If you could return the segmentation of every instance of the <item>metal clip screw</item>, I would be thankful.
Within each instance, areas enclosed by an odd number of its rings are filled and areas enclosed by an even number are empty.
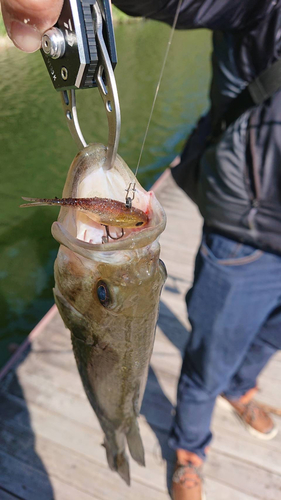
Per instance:
[[[42,49],[45,54],[49,55],[52,59],[57,59],[63,56],[65,52],[65,41],[64,36],[61,30],[55,27],[53,27],[44,33],[42,40]]]

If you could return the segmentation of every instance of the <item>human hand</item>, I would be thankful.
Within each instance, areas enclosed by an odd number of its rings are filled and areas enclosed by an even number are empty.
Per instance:
[[[20,49],[26,52],[34,52],[41,47],[41,39],[44,32],[55,24],[59,16],[63,4],[63,0],[1,0],[1,6],[3,18],[8,35],[16,46]]]

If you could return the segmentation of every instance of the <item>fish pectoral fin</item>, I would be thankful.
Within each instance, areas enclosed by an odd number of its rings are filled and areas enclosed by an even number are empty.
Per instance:
[[[88,325],[83,316],[83,315],[70,304],[61,293],[56,286],[53,291],[56,304],[66,327],[70,330],[75,337],[85,342],[87,341],[87,337],[89,333]]]
[[[120,476],[124,480],[129,487],[130,485],[130,472],[128,459],[125,450],[119,450],[115,452],[105,437],[104,443],[108,464],[111,470],[116,471]],[[124,433],[118,437],[124,441]]]
[[[144,449],[141,437],[137,420],[135,419],[132,424],[129,430],[126,434],[127,441],[130,453],[132,457],[139,465],[144,466],[145,466],[145,462]]]

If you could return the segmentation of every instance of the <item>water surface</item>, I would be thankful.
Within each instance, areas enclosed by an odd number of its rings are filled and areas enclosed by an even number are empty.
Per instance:
[[[69,166],[77,151],[68,131],[60,103],[60,95],[54,90],[40,54],[24,54],[14,48],[0,50],[0,154],[1,158],[0,235],[1,254],[0,269],[0,367],[10,356],[9,346],[13,343],[20,343],[52,305],[53,265],[58,245],[52,238],[50,228],[58,213],[58,208],[20,209],[21,196],[40,197],[60,196]],[[149,188],[181,148],[184,140],[199,115],[208,106],[207,95],[210,61],[210,35],[208,31],[175,32],[175,34],[140,167],[138,178],[145,188]],[[115,30],[119,61],[115,71],[121,104],[122,126],[119,153],[133,170],[137,162],[170,30],[167,26],[150,21],[117,26]],[[107,139],[107,122],[102,102],[97,89],[78,92],[78,109],[80,121],[87,141],[105,143]]]

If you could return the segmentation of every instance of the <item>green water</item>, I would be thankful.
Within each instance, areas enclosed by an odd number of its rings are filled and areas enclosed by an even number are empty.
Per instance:
[[[1,258],[0,267],[0,367],[9,357],[11,343],[20,343],[52,305],[53,265],[58,246],[51,236],[50,227],[58,212],[58,208],[20,209],[21,196],[40,197],[60,196],[69,166],[77,151],[68,131],[60,103],[60,97],[53,88],[40,54],[27,55],[14,48],[0,50],[0,154],[1,158],[0,231]],[[181,148],[184,139],[200,114],[208,106],[207,95],[210,60],[210,34],[205,31],[175,33],[145,148],[138,176],[144,187],[149,188]],[[167,26],[154,22],[140,22],[132,24],[119,26],[115,29],[119,61],[115,74],[119,91],[122,117],[122,126],[119,153],[133,170],[136,165],[156,86],[170,30]],[[97,89],[78,92],[78,112],[83,131],[88,142],[107,142],[107,123],[104,108]]]

